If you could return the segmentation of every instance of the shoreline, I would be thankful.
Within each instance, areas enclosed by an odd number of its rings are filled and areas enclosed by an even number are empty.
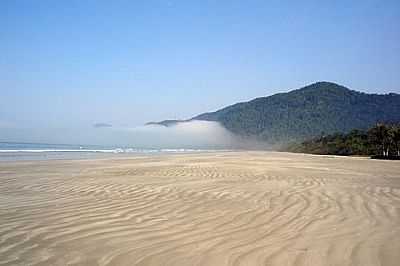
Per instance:
[[[29,151],[23,151],[23,150],[16,152],[0,151],[0,163],[7,162],[30,161],[34,162],[38,161],[67,160],[90,160],[127,159],[137,157],[142,157],[185,155],[231,153],[239,153],[270,154],[282,154],[306,156],[314,157],[337,158],[366,159],[375,160],[372,156],[362,155],[338,155],[318,154],[283,151],[261,150],[247,150],[243,149],[241,150],[235,149],[213,150],[175,149],[163,149],[165,150],[154,152],[113,152],[109,151],[105,152],[87,151],[37,151],[33,152]],[[384,161],[397,161],[395,160],[381,160]]]

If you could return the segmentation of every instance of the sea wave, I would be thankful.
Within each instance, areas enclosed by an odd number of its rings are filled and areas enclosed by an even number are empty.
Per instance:
[[[45,153],[64,152],[97,153],[174,153],[195,152],[210,152],[216,150],[204,149],[182,149],[184,148],[178,149],[144,149],[122,148],[115,149],[0,149],[0,153]]]
[[[53,152],[112,152],[116,153],[118,152],[117,148],[116,150],[95,150],[77,149],[9,149],[7,150],[0,150],[0,152],[7,153],[14,153],[21,152],[34,153]]]

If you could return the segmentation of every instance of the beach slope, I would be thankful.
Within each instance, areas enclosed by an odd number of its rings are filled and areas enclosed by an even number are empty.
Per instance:
[[[0,163],[0,265],[255,265],[361,265],[398,265],[400,258],[400,163],[367,159],[266,152],[223,152],[209,153],[140,156],[125,158],[82,160],[25,161]]]

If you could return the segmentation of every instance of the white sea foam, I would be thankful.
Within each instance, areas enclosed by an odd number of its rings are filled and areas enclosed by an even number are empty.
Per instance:
[[[5,153],[15,153],[19,152],[36,153],[55,152],[95,152],[114,153],[122,152],[124,151],[119,151],[119,149],[107,150],[103,150],[83,149],[9,149],[7,150],[0,150],[0,152]]]
[[[61,153],[65,152],[94,153],[158,153],[160,152],[171,153],[198,152],[208,152],[217,151],[217,150],[205,149],[141,149],[127,148],[125,149],[119,148],[115,149],[9,149],[5,150],[0,149],[0,153],[57,153],[57,152]],[[219,151],[229,151],[227,150],[218,150]]]

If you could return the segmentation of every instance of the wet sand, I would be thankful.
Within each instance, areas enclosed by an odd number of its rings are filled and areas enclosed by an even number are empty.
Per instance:
[[[400,162],[372,160],[364,158],[346,158],[270,152],[225,152],[104,159],[0,162],[0,265],[255,265],[363,265],[400,265]]]

